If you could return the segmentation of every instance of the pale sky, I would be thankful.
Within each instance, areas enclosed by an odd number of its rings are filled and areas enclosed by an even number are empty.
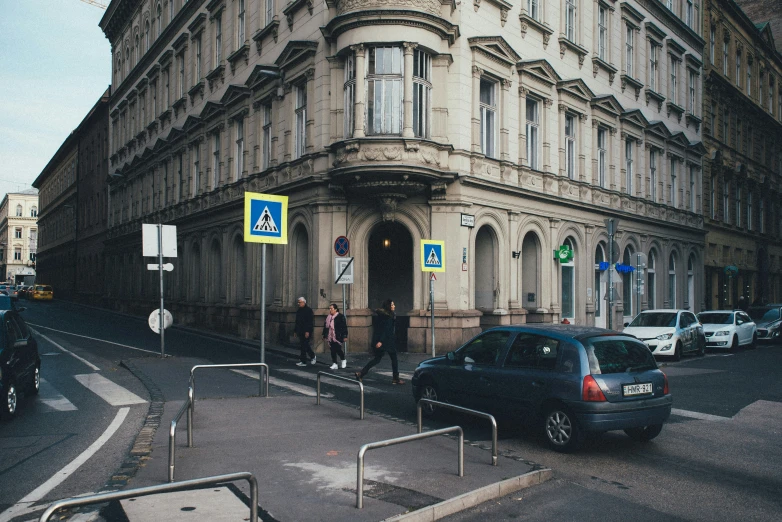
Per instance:
[[[76,128],[111,82],[111,47],[98,25],[105,11],[80,0],[0,0],[0,121],[0,200],[7,192],[15,192],[29,188],[69,134]],[[107,6],[110,0],[94,0]]]

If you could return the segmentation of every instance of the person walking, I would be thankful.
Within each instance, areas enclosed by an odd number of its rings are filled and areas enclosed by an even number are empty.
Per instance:
[[[296,314],[295,329],[295,333],[299,339],[300,347],[300,361],[295,365],[300,366],[306,366],[307,356],[313,366],[316,362],[316,357],[310,345],[314,330],[314,313],[311,308],[307,305],[305,297],[299,297],[297,301],[298,307]]]
[[[392,384],[397,385],[405,384],[405,382],[399,379],[398,363],[395,342],[395,304],[390,298],[383,302],[382,308],[376,310],[378,317],[371,344],[374,351],[374,358],[367,363],[361,371],[355,373],[356,379],[361,381],[371,368],[380,362],[384,354],[388,352],[392,365]]]
[[[330,368],[332,371],[338,369],[338,356],[342,359],[341,364],[341,368],[346,368],[346,356],[343,347],[344,343],[348,336],[347,326],[345,316],[340,313],[336,304],[329,305],[329,313],[326,317],[322,336],[329,346],[333,363]]]

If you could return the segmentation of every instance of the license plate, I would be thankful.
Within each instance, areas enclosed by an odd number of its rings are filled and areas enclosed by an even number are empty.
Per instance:
[[[652,383],[644,383],[640,384],[624,385],[623,388],[623,396],[634,396],[653,393]]]

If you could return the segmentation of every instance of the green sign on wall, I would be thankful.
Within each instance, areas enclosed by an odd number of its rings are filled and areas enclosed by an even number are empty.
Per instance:
[[[573,252],[568,245],[561,245],[558,249],[554,251],[556,259],[561,263],[566,263],[572,261],[573,257]]]

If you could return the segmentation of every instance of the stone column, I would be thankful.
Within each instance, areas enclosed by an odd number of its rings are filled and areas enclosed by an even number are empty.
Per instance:
[[[502,79],[500,82],[500,97],[498,110],[499,110],[500,123],[499,128],[500,134],[499,138],[500,156],[501,161],[510,161],[509,148],[509,134],[508,123],[510,108],[510,98],[509,93],[512,81],[508,79]]]
[[[646,160],[644,142],[643,140],[635,140],[634,180],[635,188],[633,195],[639,197],[643,197],[643,190],[644,174],[646,167]]]
[[[448,131],[447,127],[448,123],[448,109],[447,105],[448,95],[448,69],[452,61],[451,55],[440,55],[432,58],[432,91],[431,128],[431,139],[435,141],[445,142],[449,141],[447,137]]]
[[[576,148],[578,160],[578,166],[577,170],[581,181],[586,181],[586,155],[584,149],[584,144],[586,140],[584,129],[587,129],[586,123],[589,117],[585,114],[579,114],[578,117],[579,123],[578,128],[576,131]],[[594,132],[596,133],[596,128]]]
[[[472,151],[474,152],[481,153],[480,130],[480,81],[482,73],[482,70],[476,66],[472,66],[473,87],[472,92],[472,101],[473,105],[472,110]]]
[[[353,138],[361,138],[365,137],[365,71],[365,50],[363,45],[354,45],[349,48],[355,53],[355,75],[356,79],[355,90],[354,115],[354,121]]]
[[[552,172],[551,159],[551,139],[549,131],[551,129],[556,131],[557,127],[556,120],[557,113],[552,110],[553,104],[553,100],[545,97],[543,104],[544,109],[541,115],[541,127],[540,132],[542,143],[542,170],[545,172]]]
[[[413,124],[413,64],[414,50],[418,45],[415,43],[404,42],[403,45],[404,52],[403,65],[403,123],[402,137],[414,137]]]

